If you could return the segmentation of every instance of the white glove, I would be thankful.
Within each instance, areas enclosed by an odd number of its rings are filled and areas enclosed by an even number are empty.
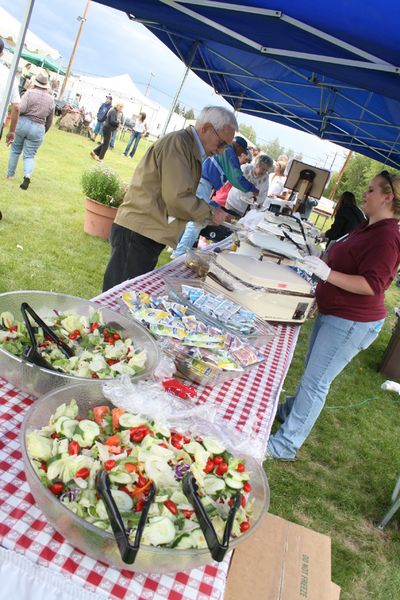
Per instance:
[[[311,274],[314,274],[323,281],[327,281],[328,278],[331,271],[331,269],[326,263],[316,256],[305,256],[303,259],[303,265],[306,271],[307,271]]]

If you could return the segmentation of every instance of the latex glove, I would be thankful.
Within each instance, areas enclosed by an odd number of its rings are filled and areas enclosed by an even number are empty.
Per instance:
[[[331,269],[326,263],[316,256],[305,256],[303,259],[303,266],[310,274],[314,274],[323,281],[327,281],[328,278],[331,271]]]

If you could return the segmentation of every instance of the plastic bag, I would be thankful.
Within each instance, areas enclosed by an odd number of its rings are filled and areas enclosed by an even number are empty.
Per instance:
[[[193,435],[205,436],[214,438],[223,444],[225,448],[235,455],[249,455],[262,462],[264,458],[264,451],[263,444],[254,435],[260,423],[260,417],[255,413],[250,415],[245,426],[238,430],[226,419],[217,414],[217,406],[213,407],[206,405],[195,405],[186,400],[182,400],[166,392],[160,382],[148,381],[131,382],[129,376],[124,375],[118,380],[103,384],[103,392],[106,398],[116,406],[131,412],[148,417],[182,433],[189,432]]]
[[[392,391],[398,393],[400,396],[400,384],[396,382],[390,380],[386,380],[381,386],[381,390],[382,389],[386,391]]]

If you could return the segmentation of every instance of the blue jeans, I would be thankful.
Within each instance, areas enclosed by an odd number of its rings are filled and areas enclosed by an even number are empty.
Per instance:
[[[93,130],[94,134],[96,135],[100,134],[102,137],[103,133],[103,122],[97,121]]]
[[[315,323],[310,338],[308,351],[305,363],[305,370],[295,396],[287,398],[285,403],[279,405],[277,416],[279,420],[283,422],[278,431],[270,437],[268,444],[268,451],[274,457],[293,461],[297,451],[302,445],[310,433],[325,403],[331,384],[335,378],[360,351],[366,349],[376,338],[383,325],[384,320],[369,322],[357,322],[333,316],[319,314]]]
[[[188,222],[177,246],[171,258],[176,258],[184,254],[188,248],[192,248],[204,226],[203,224],[190,221]],[[201,198],[209,204],[211,199],[213,188],[211,184],[208,180],[201,178],[196,191],[196,197]]]
[[[32,121],[25,116],[21,116],[18,121],[14,141],[11,146],[8,167],[8,176],[10,177],[15,175],[16,170],[19,158],[23,151],[24,171],[24,177],[31,177],[34,169],[35,157],[37,151],[43,141],[45,133],[45,126]]]
[[[131,158],[133,157],[136,151],[138,145],[141,138],[142,134],[133,130],[130,136],[130,138],[124,152],[125,156],[127,156],[132,145],[133,144],[132,150],[131,150],[130,154],[129,154]]]

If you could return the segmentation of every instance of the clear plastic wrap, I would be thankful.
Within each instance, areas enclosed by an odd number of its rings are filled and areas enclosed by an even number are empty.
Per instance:
[[[261,463],[264,458],[264,450],[262,442],[254,436],[258,426],[259,417],[255,412],[250,414],[246,424],[240,430],[232,426],[229,421],[218,415],[216,407],[204,406],[197,406],[185,400],[181,400],[165,391],[160,382],[144,381],[133,383],[124,375],[121,379],[103,385],[103,394],[111,403],[118,407],[156,420],[180,432],[190,432],[196,435],[213,437],[221,442],[232,454],[251,456]]]

